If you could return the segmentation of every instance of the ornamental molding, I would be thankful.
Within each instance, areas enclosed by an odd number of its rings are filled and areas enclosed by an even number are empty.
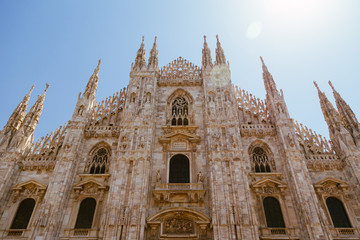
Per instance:
[[[187,60],[179,57],[161,68],[160,73],[160,77],[158,81],[158,85],[163,86],[168,86],[166,85],[175,86],[191,86],[202,85],[202,72],[200,68]]]
[[[335,178],[331,177],[327,177],[313,184],[316,192],[321,195],[344,195],[346,198],[348,195],[349,184],[346,182],[342,180]]]
[[[14,204],[19,198],[42,198],[44,195],[47,188],[47,185],[46,185],[35,180],[32,179],[27,181],[17,184],[10,189],[13,191],[13,200]]]
[[[103,200],[104,193],[109,189],[109,186],[103,182],[98,180],[93,177],[89,177],[91,178],[86,178],[73,186],[73,190],[75,191],[75,200],[78,200],[80,195],[90,196],[99,197],[99,200]],[[108,175],[106,174],[98,174],[101,175]],[[104,176],[99,176],[102,177]]]
[[[263,194],[267,195],[276,194],[284,194],[286,187],[287,189],[287,184],[277,179],[275,179],[271,177],[266,177],[264,178],[259,180],[251,184],[251,188],[254,189],[256,195],[257,194]]]

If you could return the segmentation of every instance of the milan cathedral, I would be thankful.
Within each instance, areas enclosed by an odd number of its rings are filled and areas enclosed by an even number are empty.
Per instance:
[[[72,118],[64,125],[34,142],[34,132],[41,115],[48,85],[31,108],[27,111],[33,86],[14,110],[0,134],[0,239],[65,240],[75,239],[86,240],[241,240],[275,239],[310,240],[360,239],[360,126],[353,111],[329,81],[336,103],[336,109],[314,81],[323,114],[329,130],[330,141],[290,117],[282,90],[278,90],[274,80],[262,58],[261,60],[266,98],[262,100],[232,84],[229,66],[218,38],[214,62],[204,36],[201,68],[180,57],[159,69],[156,38],[146,62],[144,38],[131,67],[128,86],[99,102],[95,99],[99,78],[100,60],[83,92],[79,94]]]

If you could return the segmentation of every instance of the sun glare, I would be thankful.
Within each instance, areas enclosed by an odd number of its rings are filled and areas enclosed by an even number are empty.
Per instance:
[[[321,0],[264,0],[263,2],[264,10],[271,18],[279,20],[283,22],[293,23],[298,22],[304,23],[309,21],[313,21],[317,16],[322,15],[324,9],[328,7],[331,3],[331,1]]]

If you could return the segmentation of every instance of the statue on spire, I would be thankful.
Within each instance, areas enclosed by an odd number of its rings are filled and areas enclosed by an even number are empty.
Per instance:
[[[206,41],[206,37],[204,34],[204,43],[202,53],[202,69],[206,69],[208,67],[212,68],[213,64],[212,66],[212,59],[210,50]]]
[[[272,96],[272,97],[279,96],[280,96],[279,92],[277,89],[276,84],[270,72],[269,72],[267,67],[264,62],[262,57],[260,55],[261,63],[262,61],[263,77],[264,83],[266,92]]]
[[[24,121],[20,129],[16,133],[12,140],[9,143],[9,147],[10,151],[13,151],[22,152],[27,149],[31,147],[31,144],[33,140],[33,136],[35,129],[37,125],[43,109],[43,106],[46,92],[50,84],[46,84],[46,87],[44,91],[41,95],[38,95],[38,97],[36,101],[24,118]]]
[[[157,71],[159,70],[158,63],[158,54],[157,45],[156,40],[157,42],[157,38],[155,35],[155,37],[152,49],[151,49],[149,58],[148,63],[148,69],[151,70]]]
[[[354,142],[349,133],[340,122],[340,118],[339,114],[331,103],[326,96],[325,93],[320,90],[316,82],[314,80],[314,84],[317,89],[321,107],[325,120],[328,126],[331,140],[335,143],[338,150],[343,149],[353,148],[354,146]]]
[[[328,81],[329,85],[331,86],[336,103],[337,108],[339,113],[341,122],[343,125],[350,133],[354,139],[356,144],[360,147],[360,128],[359,123],[354,113],[350,107],[341,96],[335,89],[331,82],[332,81]]]
[[[146,70],[145,50],[144,43],[144,36],[142,36],[142,42],[136,56],[135,63],[133,67],[133,70],[141,71],[142,70]]]
[[[7,147],[9,143],[15,134],[19,129],[23,123],[26,113],[30,97],[35,85],[32,85],[31,89],[29,91],[24,97],[23,99],[18,105],[8,120],[7,124],[5,125],[3,129],[0,133],[0,148]]]
[[[90,78],[86,86],[83,96],[86,96],[88,99],[91,95],[94,99],[99,79],[99,67],[101,63],[101,59],[99,59],[97,67],[95,68],[93,73]]]
[[[221,46],[218,35],[216,35],[217,40],[216,57],[215,65],[219,65],[226,64],[226,59],[224,53],[224,51]]]

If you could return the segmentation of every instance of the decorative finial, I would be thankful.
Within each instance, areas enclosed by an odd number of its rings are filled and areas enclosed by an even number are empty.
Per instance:
[[[48,90],[49,86],[48,82],[47,84],[46,82],[46,90],[45,88],[44,93]]]
[[[219,38],[217,33],[216,36],[217,42],[219,42]]]
[[[329,80],[328,82],[331,87],[333,91],[336,91],[333,85],[332,86],[332,82]]]
[[[313,81],[314,84],[318,91],[321,92],[316,81]]]

